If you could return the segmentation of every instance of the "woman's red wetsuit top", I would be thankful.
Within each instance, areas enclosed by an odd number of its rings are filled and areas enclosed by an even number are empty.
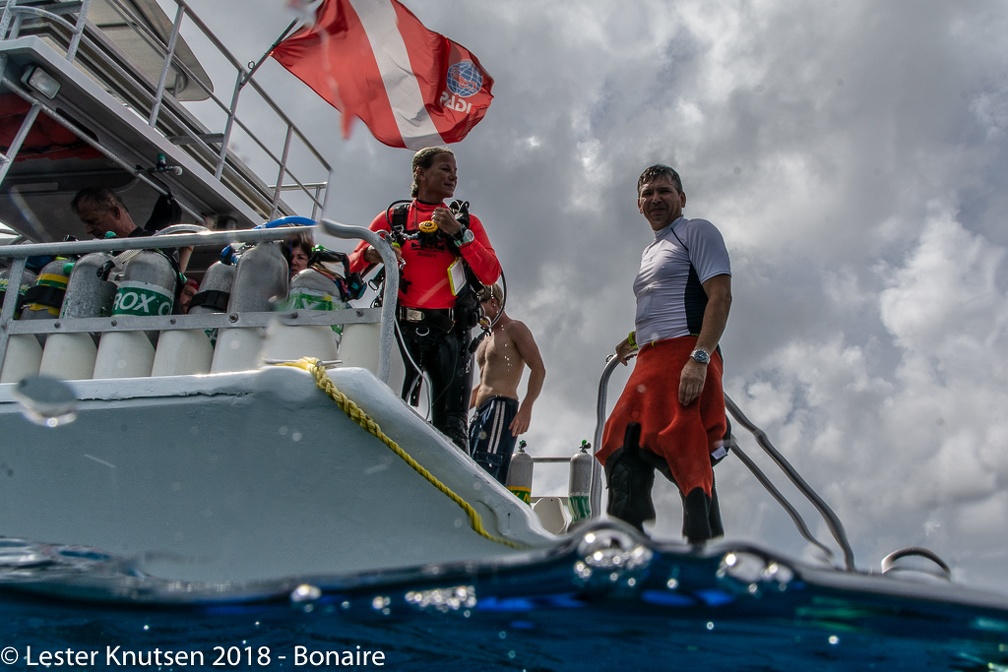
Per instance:
[[[475,215],[469,215],[468,228],[474,233],[474,241],[457,248],[453,241],[442,238],[438,245],[421,245],[418,240],[406,240],[401,250],[405,264],[400,271],[402,280],[398,298],[400,306],[423,309],[441,309],[454,307],[456,298],[452,292],[449,277],[449,267],[461,256],[469,265],[479,280],[485,284],[492,284],[498,280],[501,273],[501,267],[480,220]],[[413,200],[406,214],[405,231],[408,235],[416,232],[420,223],[430,219],[434,210],[439,207],[448,207],[443,204],[429,204]],[[373,266],[362,257],[369,244],[365,241],[361,241],[350,256],[350,271],[364,274]],[[374,232],[389,231],[392,209],[387,214],[383,212],[376,217],[369,227]]]

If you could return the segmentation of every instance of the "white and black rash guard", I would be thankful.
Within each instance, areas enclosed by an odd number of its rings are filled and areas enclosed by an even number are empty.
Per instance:
[[[706,220],[681,217],[655,233],[655,240],[643,251],[641,265],[633,286],[637,300],[635,341],[640,344],[666,339],[699,334],[707,302],[707,296],[702,286],[707,280],[718,275],[731,274],[729,257],[721,234],[713,224]]]

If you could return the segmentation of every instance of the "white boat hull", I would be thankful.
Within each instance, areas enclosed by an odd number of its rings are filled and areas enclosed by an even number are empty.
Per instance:
[[[500,537],[524,549],[549,546],[557,538],[543,529],[535,515],[363,368],[331,370],[330,378],[433,478],[427,478],[340,409],[306,371],[290,367],[268,367],[258,371],[200,376],[72,382],[80,402],[74,422],[49,428],[28,420],[14,397],[14,385],[0,385],[0,423],[5,437],[0,459],[0,534],[40,542],[86,546],[128,559],[133,570],[172,581],[245,582],[306,575],[337,574],[437,563],[488,559],[514,552],[510,546],[478,534],[467,511],[432,480],[472,506],[488,536]]]

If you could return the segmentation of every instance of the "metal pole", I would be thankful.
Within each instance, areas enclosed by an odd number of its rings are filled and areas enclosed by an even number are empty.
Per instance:
[[[20,295],[20,286],[26,264],[26,258],[15,258],[11,264],[7,287],[0,315],[0,325],[4,325],[0,332],[0,370],[2,370],[9,342],[9,334],[7,328],[14,316],[16,305]]]
[[[76,55],[86,24],[87,17],[89,10],[90,0],[81,0],[81,6],[76,27],[67,52],[66,61],[74,62]]]
[[[289,155],[293,133],[291,125],[288,125],[284,146],[278,170],[277,181],[272,200],[270,219],[275,217],[280,199],[280,194],[286,172],[286,167]]]
[[[21,147],[36,119],[41,109],[41,104],[36,101],[27,113],[18,132],[13,139],[7,150],[6,154],[0,155],[2,162],[0,165],[0,182],[2,182],[14,160],[19,152]]]
[[[607,387],[612,373],[619,361],[612,353],[607,359],[599,384],[598,391],[596,414],[597,423],[594,436],[593,455],[596,454],[601,444],[606,414]],[[602,468],[596,458],[592,471],[592,478],[590,496],[590,518],[596,518],[601,515],[602,481]]]
[[[163,96],[165,91],[167,78],[174,57],[174,53],[180,31],[181,22],[184,16],[184,6],[178,6],[172,32],[169,39],[165,61],[159,79],[149,120],[149,125],[155,127],[159,113]]]

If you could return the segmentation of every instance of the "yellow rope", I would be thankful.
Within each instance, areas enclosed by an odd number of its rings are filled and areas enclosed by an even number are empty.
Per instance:
[[[481,517],[473,506],[441,482],[381,430],[380,426],[352,400],[339,390],[327,374],[320,360],[313,358],[305,357],[295,361],[277,363],[280,365],[291,366],[305,370],[314,376],[317,386],[323,391],[354,421],[382,442],[413,469],[466,512],[470,526],[475,532],[487,539],[515,549],[525,547],[513,541],[490,534],[484,527]]]

